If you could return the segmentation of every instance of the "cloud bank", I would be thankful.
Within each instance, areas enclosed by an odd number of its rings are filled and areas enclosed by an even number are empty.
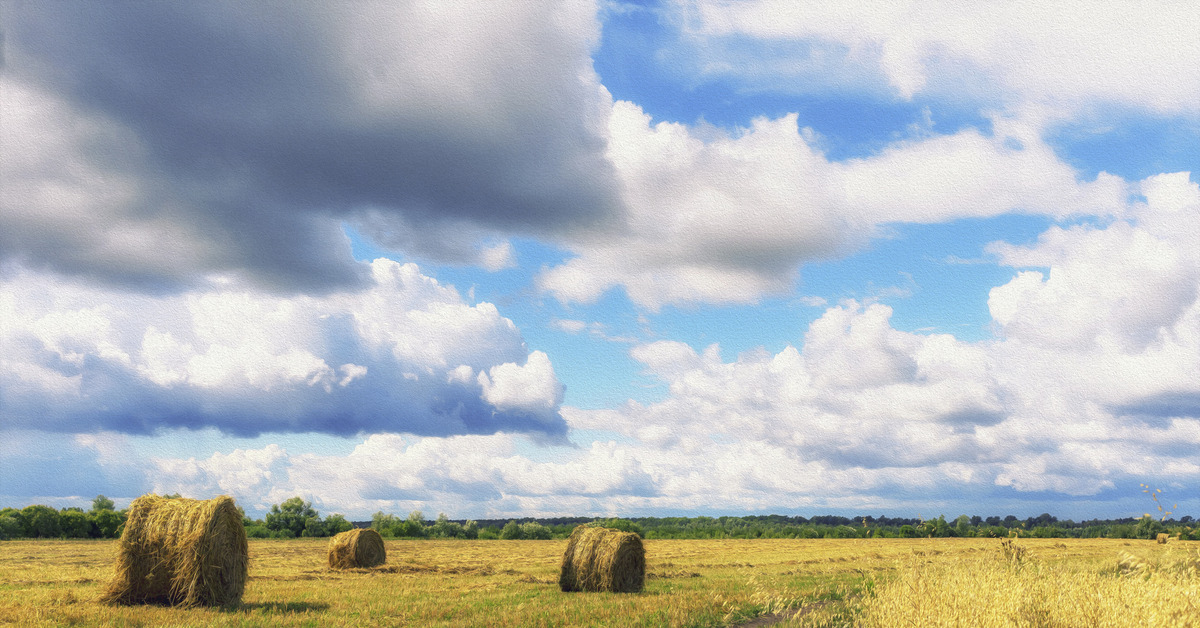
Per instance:
[[[563,390],[545,353],[527,351],[517,328],[490,303],[466,304],[455,290],[421,274],[416,266],[380,259],[369,265],[370,287],[360,291],[314,296],[281,297],[234,290],[209,290],[162,296],[149,296],[81,284],[27,271],[0,279],[0,384],[6,428],[54,431],[148,433],[165,427],[212,428],[243,436],[269,432],[316,432],[345,435],[367,432],[401,432],[430,435],[522,431],[560,439],[567,429],[559,413]]]

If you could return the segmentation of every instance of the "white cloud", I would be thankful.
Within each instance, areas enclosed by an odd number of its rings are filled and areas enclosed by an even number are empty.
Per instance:
[[[374,285],[361,292],[286,297],[220,289],[176,295],[148,296],[85,285],[30,271],[14,272],[0,281],[0,392],[7,400],[0,413],[7,427],[88,432],[99,429],[138,432],[173,426],[214,426],[240,435],[269,431],[320,431],[346,434],[364,430],[442,434],[532,430],[555,436],[566,430],[558,411],[563,394],[548,357],[539,351],[528,356],[517,327],[489,303],[466,305],[455,290],[421,274],[416,266],[379,258],[369,266]]]
[[[583,321],[568,319],[555,319],[550,322],[551,327],[570,334],[577,334],[582,331],[587,327],[587,323]]]
[[[739,48],[722,46],[724,38],[750,37],[759,40],[743,61],[766,63],[764,68],[738,66],[737,73],[766,80],[809,75],[810,70],[821,69],[864,91],[885,85],[902,98],[931,93],[953,98],[955,89],[975,90],[999,102],[1035,102],[1075,109],[1096,102],[1110,102],[1158,113],[1197,113],[1200,71],[1193,61],[1200,57],[1200,44],[1190,26],[1200,20],[1200,10],[1194,4],[1182,2],[993,4],[942,2],[901,3],[884,1],[855,3],[764,0],[733,3],[704,0],[680,4],[687,19],[685,36],[712,74],[734,75],[733,67],[714,63],[713,55]],[[781,42],[803,42],[808,55],[779,53]]]
[[[557,379],[547,354],[540,351],[534,351],[528,355],[523,367],[511,362],[493,366],[486,373],[480,372],[478,379],[483,399],[499,409],[523,411],[550,421],[556,417],[563,398],[563,388]]]
[[[579,232],[567,244],[578,256],[541,272],[537,285],[564,302],[593,302],[607,290],[620,285],[634,302],[653,311],[668,303],[753,303],[766,294],[782,294],[791,288],[799,264],[844,253],[871,238],[882,224],[893,222],[937,222],[966,217],[990,217],[1013,212],[1039,213],[1057,217],[1119,214],[1125,211],[1126,185],[1121,179],[1105,174],[1085,183],[1041,141],[1034,125],[997,117],[991,138],[969,128],[950,136],[932,136],[894,144],[875,156],[832,163],[816,147],[810,131],[799,129],[795,113],[774,120],[756,119],[748,130],[702,139],[697,131],[678,123],[655,123],[633,103],[616,102],[610,121],[610,154],[628,208],[624,229],[618,232]]]

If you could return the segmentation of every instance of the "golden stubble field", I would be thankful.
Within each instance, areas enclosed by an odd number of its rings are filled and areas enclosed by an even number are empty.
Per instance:
[[[110,607],[95,602],[110,575],[117,542],[110,540],[29,540],[0,542],[0,623],[24,625],[331,626],[735,626],[762,615],[783,625],[1074,625],[1055,620],[1055,606],[1101,625],[1187,625],[1200,611],[1194,560],[1198,544],[1116,540],[1020,539],[1024,553],[1015,563],[1000,552],[1000,540],[947,538],[903,540],[646,540],[647,582],[642,594],[560,593],[556,582],[564,541],[387,541],[388,564],[371,570],[331,571],[326,566],[327,539],[250,540],[250,576],[240,607],[185,610],[159,606]],[[991,603],[999,620],[979,610]],[[1087,597],[1093,589],[1100,592],[1097,601]]]

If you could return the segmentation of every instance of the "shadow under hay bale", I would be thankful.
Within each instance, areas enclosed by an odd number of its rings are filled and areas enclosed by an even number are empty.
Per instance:
[[[585,524],[576,527],[568,539],[561,566],[559,584],[562,591],[623,592],[642,592],[645,576],[645,554],[641,537],[635,533]]]
[[[170,499],[151,494],[136,498],[131,504],[124,530],[119,540],[114,578],[100,598],[100,602],[120,604],[162,603],[183,606],[228,606],[240,603],[247,577],[248,563],[248,545],[242,518],[233,500],[226,495],[205,501],[181,498]]]
[[[382,537],[376,530],[368,528],[352,530],[338,534],[331,539],[328,548],[328,560],[330,569],[366,568],[386,563],[386,551]]]

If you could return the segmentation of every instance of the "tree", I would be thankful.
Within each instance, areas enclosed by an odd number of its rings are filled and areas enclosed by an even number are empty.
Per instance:
[[[440,538],[455,538],[463,536],[463,529],[462,525],[456,522],[450,521],[445,513],[440,513],[430,532],[432,536]]]
[[[399,526],[399,522],[396,516],[392,514],[386,514],[381,511],[379,511],[372,516],[371,527],[384,536],[396,536],[395,529]]]
[[[301,536],[308,524],[308,520],[319,518],[316,510],[312,508],[311,502],[305,502],[301,497],[293,497],[280,504],[273,505],[265,518],[266,527],[272,531],[278,531],[289,530],[293,536]]]
[[[354,527],[342,514],[328,514],[324,521],[325,527],[328,535],[333,536],[350,530]]]
[[[96,497],[92,502],[92,512],[107,511],[115,511],[115,503],[110,499],[101,494],[96,496]]]
[[[56,538],[61,535],[60,518],[58,511],[51,507],[43,505],[31,505],[21,510],[25,528],[25,536],[40,538]]]
[[[304,528],[301,535],[305,537],[321,537],[328,536],[328,532],[324,523],[318,518],[314,516],[306,519]]]
[[[94,510],[89,514],[95,527],[95,531],[98,536],[102,538],[115,538],[119,536],[122,526],[125,522],[127,513],[110,510]]]
[[[14,516],[6,514],[0,514],[0,540],[6,540],[20,537],[24,535],[24,528],[20,520]]]

